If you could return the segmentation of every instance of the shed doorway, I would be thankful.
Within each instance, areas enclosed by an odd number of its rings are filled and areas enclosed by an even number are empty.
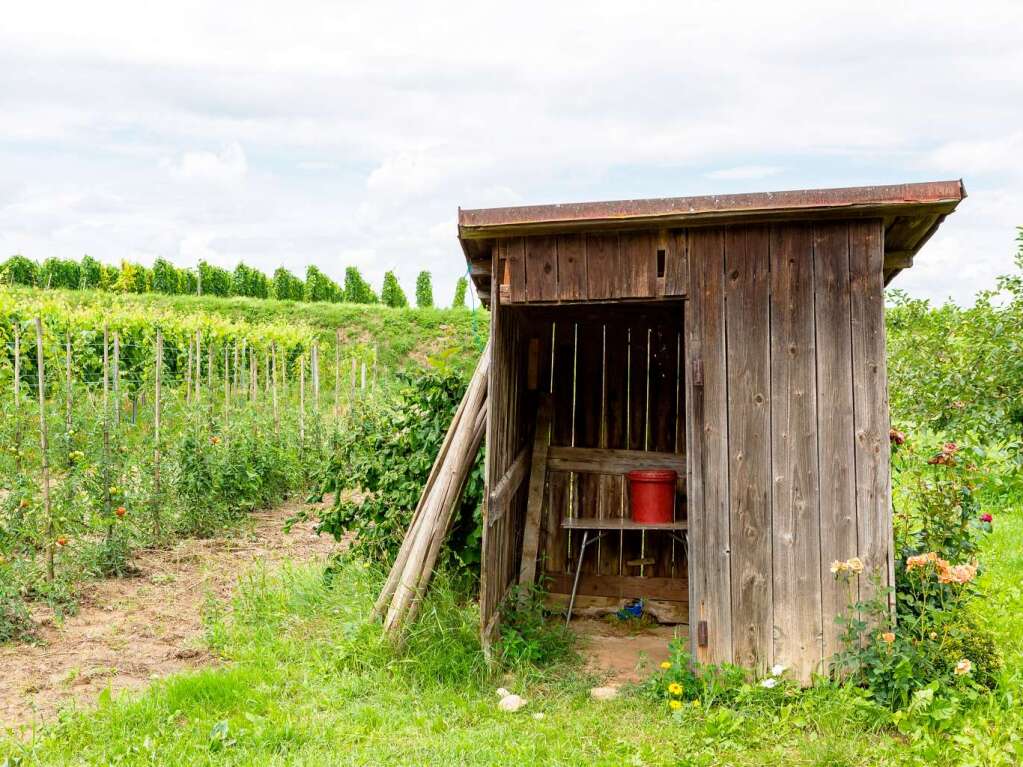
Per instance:
[[[508,307],[502,318],[517,330],[517,352],[525,377],[523,419],[532,420],[529,431],[535,445],[547,439],[546,476],[537,542],[537,574],[548,591],[550,606],[566,610],[575,591],[574,612],[580,616],[614,612],[635,600],[643,600],[643,611],[663,623],[688,624],[688,564],[683,526],[686,520],[686,454],[683,300],[620,303]],[[631,518],[627,473],[631,468],[670,467],[678,471],[673,518],[680,525],[674,530],[639,530],[619,529]]]

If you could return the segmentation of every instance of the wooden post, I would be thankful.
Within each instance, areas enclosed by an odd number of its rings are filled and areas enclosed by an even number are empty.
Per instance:
[[[113,387],[114,415],[115,427],[119,427],[120,423],[120,413],[121,409],[120,390],[119,360],[120,356],[119,332],[115,330],[113,340]]]
[[[201,393],[202,371],[202,335],[201,330],[197,330],[195,336],[196,365],[195,374],[195,384],[194,397],[196,402],[199,402]]]
[[[112,534],[111,515],[110,470],[110,434],[109,411],[110,406],[109,355],[109,327],[104,323],[103,339],[103,396],[102,403],[103,413],[102,424],[103,446],[103,486],[105,516],[108,521],[107,538]]]
[[[186,400],[186,404],[190,404],[191,400],[191,385],[192,377],[193,355],[193,341],[191,337],[189,337],[188,346],[188,359],[185,386]]]
[[[237,339],[235,339],[233,344],[234,348],[234,356],[233,387],[233,393],[236,397],[239,389],[239,348]]]
[[[305,439],[305,369],[304,354],[298,358],[299,366],[300,389],[299,394],[299,420],[300,444],[304,445]]]
[[[214,395],[214,378],[215,374],[214,367],[214,345],[212,339],[211,339],[208,345],[208,358],[207,369],[208,377],[208,386],[211,403],[211,409]]]
[[[37,366],[38,398],[43,491],[46,546],[45,552],[46,576],[49,583],[54,582],[54,554],[55,546],[50,488],[47,429],[45,410],[45,382],[43,340],[43,330],[40,317],[36,317],[35,321],[37,348]]]
[[[155,379],[154,402],[154,492],[152,500],[152,509],[154,526],[157,537],[162,537],[160,506],[161,492],[161,411],[162,389],[163,339],[161,330],[157,328],[155,344]]]
[[[72,359],[71,336],[69,331],[66,332],[65,355],[65,392],[66,396],[65,411],[65,431],[67,436],[70,441],[70,433],[72,429],[73,418],[72,409]]]
[[[367,369],[365,361],[362,361],[361,366],[361,388],[364,392],[366,388],[367,373]]]
[[[278,367],[276,349],[276,344],[272,342],[270,351],[272,362],[272,405],[274,428],[275,435],[278,435],[280,431],[280,425],[278,403]]]
[[[351,361],[350,389],[349,408],[351,408],[355,400],[356,393],[357,373],[357,360],[353,357]]]
[[[15,463],[16,473],[20,475],[22,467],[22,425],[20,413],[20,387],[21,369],[20,362],[21,328],[20,322],[16,320],[14,324],[14,375],[13,386],[15,429]]]
[[[249,390],[247,368],[247,339],[243,338],[241,350],[241,388],[245,390],[247,398],[249,395]]]
[[[229,405],[231,389],[230,368],[229,352],[226,343],[224,349],[223,365],[224,387],[224,410],[226,414]]]
[[[335,366],[334,389],[334,414],[335,422],[339,422],[341,413],[340,406],[340,369],[341,359],[340,355],[341,337],[341,330],[337,327],[335,338]]]
[[[314,411],[318,422],[319,419],[320,407],[320,388],[319,349],[318,342],[314,340],[311,351],[311,368],[313,395]]]

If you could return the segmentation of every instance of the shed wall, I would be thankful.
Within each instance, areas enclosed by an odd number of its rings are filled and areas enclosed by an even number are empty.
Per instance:
[[[733,662],[762,669],[779,662],[805,680],[838,648],[836,617],[849,604],[849,590],[828,572],[832,561],[857,556],[887,585],[892,577],[888,420],[882,283],[883,232],[880,220],[821,224],[785,224],[695,229],[688,233],[689,298],[685,308],[685,412],[688,439],[691,637],[693,653],[701,662]],[[870,595],[870,579],[859,580],[859,599]]]

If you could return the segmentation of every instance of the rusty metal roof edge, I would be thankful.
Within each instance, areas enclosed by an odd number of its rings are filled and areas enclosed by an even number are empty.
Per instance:
[[[609,201],[478,209],[458,209],[459,233],[480,231],[493,227],[508,227],[544,224],[550,225],[592,222],[596,223],[678,217],[695,218],[725,214],[808,212],[846,208],[918,206],[957,203],[967,196],[962,179],[907,184],[800,190],[739,194]]]

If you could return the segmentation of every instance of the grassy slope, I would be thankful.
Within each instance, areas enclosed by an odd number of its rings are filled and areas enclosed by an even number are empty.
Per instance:
[[[139,698],[103,702],[95,711],[69,712],[58,725],[40,734],[22,753],[34,764],[134,764],[301,765],[434,764],[440,765],[623,764],[848,765],[917,764],[937,756],[877,727],[875,715],[842,692],[823,688],[807,693],[788,709],[736,714],[687,708],[679,719],[671,719],[663,705],[636,695],[601,704],[588,699],[589,680],[570,666],[514,679],[487,680],[476,640],[476,614],[453,603],[446,588],[435,589],[425,618],[405,655],[395,655],[365,621],[379,577],[353,564],[328,587],[319,572],[298,569],[272,579],[257,571],[246,579],[231,615],[211,618],[209,634],[212,646],[230,662],[223,668],[181,675],[156,683]],[[992,597],[983,604],[984,617],[1000,632],[1007,661],[1005,687],[1017,697],[1023,690],[1023,594],[1016,575],[1023,566],[1023,519],[1000,518],[987,556]],[[958,744],[942,743],[943,763],[1013,764],[1005,749],[1023,728],[1023,715],[994,699],[973,712]],[[496,710],[494,689],[499,683],[524,692],[530,703],[525,713],[507,715]],[[226,722],[226,737],[216,735],[220,722]],[[978,761],[963,761],[967,751]]]
[[[380,305],[313,303],[256,299],[240,297],[180,296],[157,294],[115,294],[98,291],[43,291],[21,288],[4,288],[25,301],[43,297],[59,299],[73,306],[105,305],[112,303],[184,313],[203,312],[255,323],[285,323],[296,321],[318,328],[323,342],[332,346],[336,329],[341,328],[345,342],[377,345],[380,363],[386,371],[400,367],[413,355],[420,355],[449,347],[466,348],[484,343],[488,333],[489,317],[485,310],[419,309],[394,309]]]

